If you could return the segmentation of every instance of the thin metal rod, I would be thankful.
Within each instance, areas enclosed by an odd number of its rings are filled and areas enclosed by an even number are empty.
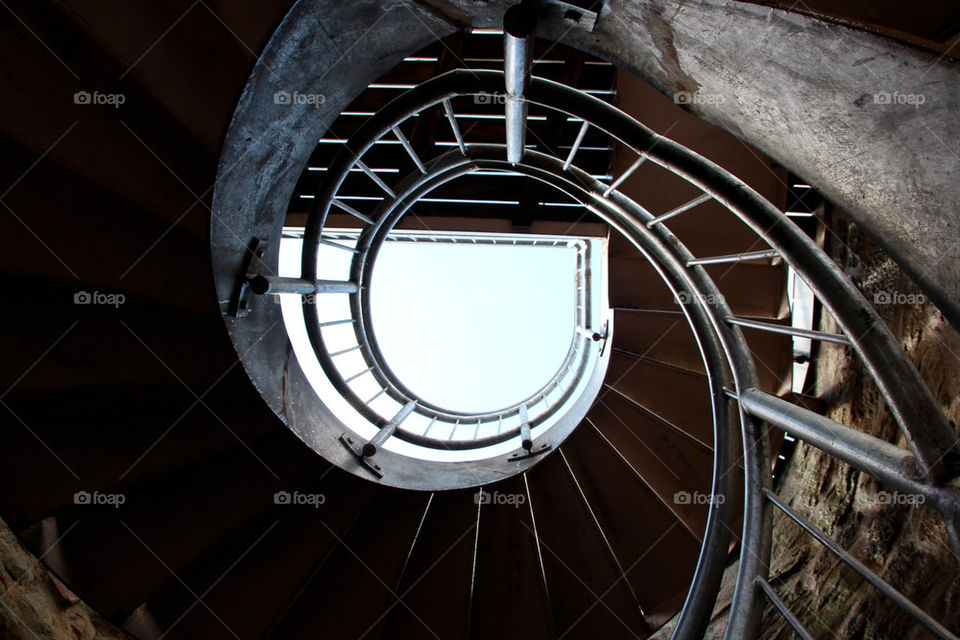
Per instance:
[[[403,147],[421,172],[421,173],[427,174],[427,169],[408,141],[404,136],[397,126],[392,126],[391,129]]]
[[[337,199],[333,199],[332,204],[349,214],[357,218],[370,225],[374,224],[373,220],[346,204]]]
[[[629,591],[635,605],[641,609],[639,600],[632,584],[628,577],[623,565],[617,555],[603,526],[597,516],[590,502],[577,477],[569,463],[562,449],[560,449],[559,454],[564,465],[578,492],[582,502],[595,526],[611,559],[616,566],[627,589]]]
[[[361,371],[346,379],[345,378],[345,383],[349,383],[363,375],[372,371],[374,367],[370,367]]]
[[[356,164],[362,171],[392,198],[396,198],[396,194],[391,187],[390,187],[374,172],[365,164],[357,158]]]
[[[322,322],[317,325],[320,327],[327,327],[340,325],[347,324],[351,324],[356,321],[352,318],[338,320]]]
[[[676,505],[665,499],[650,483],[630,461],[626,458],[618,447],[601,431],[590,417],[586,417],[585,420],[594,430],[612,451],[627,467],[636,477],[657,499],[668,512],[680,523],[683,528],[698,544],[702,544],[703,540],[703,535],[694,527],[689,524],[676,509]]]
[[[603,193],[603,197],[606,197],[617,188],[633,173],[645,162],[646,156],[640,155],[635,162],[616,179]]]
[[[530,516],[537,552],[541,582],[548,607],[551,623],[555,624],[549,589],[537,525],[529,484],[526,471],[522,475],[526,493],[526,501],[529,508]]]
[[[711,257],[693,259],[687,262],[687,267],[698,265],[732,263],[763,259],[773,259],[781,256],[777,250],[771,249],[769,250],[747,252]]]
[[[521,405],[519,409],[519,414],[521,422],[520,426],[521,444],[524,449],[528,451],[532,449],[532,440],[527,407],[526,405]]]
[[[400,424],[413,412],[416,407],[416,403],[412,401],[408,401],[400,410],[386,425],[384,425],[372,439],[363,445],[362,453],[364,457],[370,457],[376,454],[377,450],[393,435]]]
[[[756,577],[756,584],[767,596],[774,606],[802,640],[814,640],[813,637],[779,597],[766,580],[760,577]]]
[[[319,241],[320,244],[354,253],[361,253],[356,248],[343,245],[323,238],[322,237]]]
[[[299,278],[268,276],[261,275],[254,278],[250,281],[251,288],[257,295],[275,295],[287,293],[306,295],[317,293],[356,293],[359,289],[357,283],[345,281],[320,280],[312,281]]]
[[[563,165],[563,171],[567,171],[571,165],[573,160],[581,145],[589,128],[590,124],[588,121],[584,120],[578,133],[574,143]]]
[[[710,444],[705,442],[661,416],[609,384],[605,382],[603,386],[621,398],[663,424],[671,428],[675,431],[694,442],[707,451],[712,452],[713,448]]]
[[[764,495],[786,515],[810,534],[819,542],[907,613],[935,636],[944,640],[957,640],[956,636],[951,633],[865,565],[841,547],[831,538],[801,515],[791,508],[770,490],[764,489]]]
[[[360,344],[338,351],[330,353],[330,357],[334,357],[355,351],[360,349]]]
[[[654,218],[646,223],[648,228],[650,228],[667,220],[683,213],[705,202],[709,201],[713,197],[709,194],[705,193],[700,196],[662,215]]]
[[[846,336],[839,334],[834,334],[788,326],[730,316],[725,319],[728,323],[750,328],[781,334],[844,345],[849,345],[850,341]]]
[[[452,106],[448,99],[444,99],[443,102],[446,116],[451,126],[452,131],[462,154],[466,157],[467,149],[463,137],[453,111]]]
[[[382,389],[379,391],[373,396],[364,403],[368,405],[386,392],[386,389]]]
[[[576,326],[576,332],[581,335],[585,337],[589,340],[598,341],[602,339],[603,335],[591,329],[586,328],[581,326]]]
[[[513,5],[504,15],[504,75],[506,92],[505,113],[506,144],[508,161],[515,164],[520,162],[524,151],[528,106],[524,94],[531,78],[532,60],[532,35],[536,26],[536,16],[525,5]]]

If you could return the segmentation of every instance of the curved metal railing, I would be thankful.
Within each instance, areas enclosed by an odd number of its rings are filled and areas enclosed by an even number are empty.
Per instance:
[[[697,339],[708,374],[714,418],[714,497],[732,496],[738,429],[742,438],[746,499],[738,579],[726,634],[731,639],[756,637],[765,598],[802,637],[811,637],[769,584],[772,509],[784,512],[938,638],[956,637],[788,506],[771,490],[768,427],[779,429],[904,492],[920,495],[943,516],[955,547],[960,551],[960,492],[951,484],[960,470],[956,435],[919,375],[868,301],[819,247],[783,213],[740,180],[703,157],[654,132],[611,105],[564,85],[513,73],[507,85],[501,72],[456,70],[435,78],[404,94],[368,120],[343,148],[316,199],[306,227],[301,277],[269,283],[261,291],[340,292],[355,296],[355,312],[364,313],[358,294],[368,260],[376,259],[369,249],[385,239],[385,229],[435,186],[478,171],[511,171],[544,182],[577,201],[622,233],[643,253],[675,294]],[[910,448],[903,449],[762,391],[742,326],[843,345],[857,353],[880,391]],[[841,330],[835,334],[790,328],[735,316],[703,265],[779,257],[794,268]],[[405,144],[419,170],[397,186],[387,185],[361,161],[376,141],[391,133],[404,142],[399,126],[407,119],[430,107],[442,107],[458,145],[438,158],[421,159]],[[694,579],[673,637],[701,638],[710,617],[729,552],[733,500],[713,499]],[[756,233],[762,249],[732,256],[695,257],[669,229],[667,222],[711,200],[721,203]],[[680,207],[656,216],[617,190],[624,180],[646,161],[655,164],[696,186],[702,194]],[[327,239],[324,228],[332,206],[340,209],[365,223],[350,282],[331,283],[317,278],[317,249]],[[494,93],[508,87],[506,146],[469,143],[458,127],[453,101],[460,97]],[[577,140],[563,159],[551,151],[527,149],[522,138],[527,106],[534,104],[583,123]],[[607,184],[576,168],[577,149],[590,128],[637,155],[627,170]],[[389,195],[374,216],[359,211],[336,199],[344,178],[352,167],[358,167]],[[314,348],[328,372],[333,372],[314,304],[303,307]],[[399,432],[400,414],[380,428],[389,437]]]

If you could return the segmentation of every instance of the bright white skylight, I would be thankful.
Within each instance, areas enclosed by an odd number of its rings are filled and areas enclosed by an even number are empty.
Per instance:
[[[400,380],[424,400],[458,412],[492,411],[518,403],[541,389],[561,367],[574,336],[575,278],[575,250],[567,246],[530,246],[386,242],[377,259],[372,281],[371,304],[374,331],[385,360]]]
[[[398,380],[420,399],[457,414],[492,412],[514,405],[543,390],[547,392],[528,404],[534,438],[560,424],[567,412],[591,386],[600,358],[597,343],[577,337],[578,350],[567,357],[579,322],[599,328],[609,321],[605,292],[605,240],[547,236],[403,231],[384,244],[374,268],[370,296],[373,329],[384,358]],[[357,347],[348,294],[317,294],[316,303],[327,350],[335,359],[335,366],[358,399],[387,420],[397,414],[402,405],[384,393]],[[285,325],[298,363],[323,403],[363,441],[372,438],[378,431],[332,384],[317,359],[307,334],[299,294],[280,295]],[[404,430],[417,435],[445,440],[485,439],[520,426],[519,414],[515,411],[480,424],[434,421],[415,412],[403,424]],[[391,437],[383,448],[408,456],[444,462],[478,460],[508,454],[519,445],[509,439],[472,449],[426,446]],[[318,251],[318,279],[348,281],[357,231],[329,229]],[[303,229],[286,228],[280,249],[279,276],[299,277]],[[573,361],[581,362],[585,376],[580,374]],[[538,421],[551,407],[560,409]],[[587,303],[586,310],[578,307],[578,301]]]

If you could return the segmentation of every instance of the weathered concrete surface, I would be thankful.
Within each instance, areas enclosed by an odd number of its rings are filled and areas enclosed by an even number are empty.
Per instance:
[[[955,327],[960,327],[960,143],[960,62],[870,33],[773,8],[726,0],[608,0],[594,34],[562,25],[543,25],[538,34],[586,49],[620,64],[672,96],[682,95],[692,112],[738,135],[808,181],[846,211],[880,243],[943,310]],[[481,25],[495,24],[508,2],[492,2],[480,8],[471,0],[428,0],[431,5],[458,21]]]
[[[6,524],[0,521],[0,637],[14,639],[40,638],[54,640],[121,640],[129,638],[85,604],[44,567],[41,561],[23,547]]]

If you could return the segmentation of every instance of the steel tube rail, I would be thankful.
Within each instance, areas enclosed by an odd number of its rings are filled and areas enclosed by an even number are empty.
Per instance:
[[[524,152],[528,107],[524,94],[531,78],[532,62],[532,35],[536,27],[536,15],[523,4],[513,5],[505,14],[503,22],[504,40],[504,76],[506,92],[505,105],[505,119],[507,160],[514,164],[520,162]]]
[[[772,259],[780,257],[779,251],[771,249],[772,250],[765,250],[702,258],[698,258],[688,261],[687,266],[733,263],[764,259]]]
[[[657,270],[666,283],[674,290],[700,290],[689,278],[698,275],[685,269],[684,264],[690,255],[673,256],[660,230],[651,231],[641,221],[653,217],[636,203],[617,193],[610,200],[600,197],[606,186],[574,166],[564,172],[558,159],[534,151],[527,153],[517,170],[545,182],[582,202],[631,240]],[[705,300],[714,300],[716,304],[725,306],[713,283],[705,279],[706,292],[712,295],[695,297],[691,304],[684,305],[683,312],[692,328],[707,369],[714,417],[714,471],[712,493],[732,497],[734,478],[728,471],[733,465],[732,435],[739,427],[738,414],[728,411],[728,403],[723,391],[727,373],[725,347],[718,339],[718,330],[731,331],[716,317],[711,318]],[[732,509],[732,500],[714,500],[710,507],[707,527],[693,582],[687,595],[674,637],[680,639],[701,638],[708,623],[727,559]],[[765,439],[746,454],[765,459]],[[741,334],[738,341],[734,334],[735,346],[749,362],[748,350]],[[751,476],[759,483],[769,482],[769,473]],[[742,372],[745,382],[755,380],[755,373]],[[483,149],[477,148],[474,158]],[[757,551],[764,554],[762,546]]]
[[[678,638],[694,638],[700,636],[708,623],[712,607],[726,561],[733,500],[713,501],[709,514],[707,531],[697,567],[696,577],[688,594],[678,629]],[[503,77],[495,72],[451,72],[426,83],[417,89],[399,97],[386,109],[373,116],[351,140],[350,148],[362,154],[396,122],[419,110],[438,103],[448,104],[450,98],[461,93],[475,93],[477,89],[494,92]],[[715,413],[715,435],[714,494],[731,495],[732,474],[727,474],[732,458],[730,429],[734,429],[733,414],[727,413],[727,401],[723,394],[724,381],[711,378],[712,401]],[[335,160],[327,180],[319,193],[308,221],[304,239],[303,269],[306,275],[316,270],[316,247],[310,242],[320,236],[329,207],[329,201],[333,200],[354,159],[345,155]],[[709,372],[726,372],[723,347],[717,342],[709,319],[701,308],[701,298],[682,310],[695,332]],[[316,311],[307,306],[304,311],[311,340],[318,349],[318,357],[323,358],[319,330],[309,316]],[[670,272],[674,288],[689,288],[682,275],[684,266],[680,263]],[[572,172],[581,184],[590,184],[593,178],[574,168]],[[583,202],[606,203],[584,192],[579,199]],[[749,455],[764,457],[762,441],[759,449],[754,447]],[[637,225],[631,235],[636,243],[643,230]],[[585,122],[592,120],[588,109],[581,113]],[[588,106],[600,101],[589,97]],[[602,187],[596,186],[596,192],[602,192]],[[465,153],[466,149],[461,145],[460,152]]]
[[[730,316],[726,318],[727,322],[741,326],[770,332],[815,340],[848,346],[852,343],[846,336],[839,334],[835,334],[806,329],[737,317],[735,316]]]
[[[621,175],[614,180],[611,184],[603,193],[603,197],[607,197],[615,190],[639,168],[645,161],[647,157],[640,155]]]
[[[766,498],[773,503],[776,507],[828,549],[841,560],[853,569],[872,585],[936,637],[942,640],[958,640],[958,638],[928,615],[900,592],[891,586],[859,560],[853,556],[817,527],[804,517],[790,507],[772,491],[764,491]]]
[[[758,577],[756,580],[756,584],[768,598],[773,605],[794,631],[802,640],[814,640],[813,637],[800,622],[793,613],[780,598],[766,579]]]
[[[706,193],[660,216],[654,218],[646,223],[650,228],[676,216],[686,212],[695,207],[710,200],[713,197],[708,193]]]
[[[521,422],[520,427],[521,447],[528,451],[532,449],[532,440],[527,407],[524,403],[519,409]]]
[[[462,155],[466,156],[467,150],[464,140],[451,105],[449,100],[443,100],[443,105],[445,113]]]
[[[354,282],[323,280],[313,280],[298,278],[259,275],[250,280],[251,289],[259,295],[299,294],[306,295],[317,293],[358,293],[358,285]]]
[[[373,265],[380,249],[395,225],[414,202],[436,188],[458,177],[480,169],[475,161],[449,152],[434,162],[434,172],[425,176],[411,176],[398,185],[399,198],[395,201],[385,201],[374,214],[377,223],[365,232],[358,244],[361,254],[351,270],[351,278],[356,278],[361,287],[361,294],[351,302],[353,316],[358,318],[357,333],[358,339],[364,346],[366,358],[378,365],[375,374],[380,382],[391,389],[391,396],[401,402],[415,397],[414,392],[404,385],[392,371],[386,361],[370,328],[372,324],[371,305],[366,302],[366,294],[370,289]],[[544,387],[515,405],[484,413],[462,413],[452,412],[428,402],[418,400],[418,413],[446,420],[464,419],[489,421],[503,415],[516,415],[520,404],[531,404],[543,391],[565,375],[574,364],[574,358],[580,354],[580,371],[587,354],[580,351],[575,337],[571,342],[563,362],[556,373]],[[475,145],[476,153],[497,148]],[[583,276],[585,267],[581,264],[578,270]],[[566,401],[566,393],[560,401]]]
[[[582,143],[589,128],[590,124],[585,119],[570,150],[563,167],[563,171],[567,171],[571,165]]]
[[[826,417],[756,389],[748,389],[740,393],[741,406],[750,414],[823,451],[844,462],[901,491],[938,501],[939,490],[924,482],[923,477],[916,469],[915,456],[909,451],[890,443],[832,420]]]
[[[413,412],[416,407],[416,403],[412,401],[404,405],[400,410],[387,424],[383,426],[373,438],[363,445],[362,450],[363,457],[371,457],[376,454],[377,450],[394,434],[401,423]]]

